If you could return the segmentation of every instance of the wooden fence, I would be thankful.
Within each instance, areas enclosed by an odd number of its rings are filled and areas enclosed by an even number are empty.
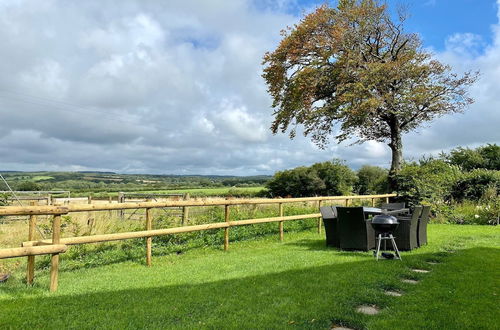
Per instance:
[[[283,222],[288,221],[318,218],[318,232],[321,233],[321,214],[317,213],[288,216],[283,215],[283,204],[287,203],[308,202],[318,202],[318,211],[324,201],[342,201],[347,206],[351,204],[352,200],[370,200],[373,207],[376,199],[384,199],[387,203],[390,197],[396,196],[396,194],[385,194],[383,195],[335,196],[299,198],[269,199],[200,200],[191,200],[156,202],[122,203],[118,204],[79,204],[63,206],[32,206],[20,207],[12,206],[0,207],[0,216],[25,215],[29,216],[28,241],[21,243],[21,247],[15,248],[0,249],[0,259],[18,257],[28,257],[27,268],[27,284],[33,284],[35,265],[35,255],[51,254],[50,285],[50,291],[57,291],[58,281],[59,254],[65,252],[69,245],[103,242],[139,238],[146,238],[146,264],[151,267],[151,259],[152,237],[166,235],[216,229],[224,229],[224,251],[229,249],[229,227],[272,222],[279,222],[279,238],[283,241]],[[68,213],[119,210],[127,209],[146,209],[146,222],[144,231],[117,233],[75,237],[61,238],[61,216]],[[164,229],[152,229],[152,208],[175,207],[217,206],[224,206],[225,213],[223,222],[195,225]],[[230,205],[257,205],[259,204],[278,204],[279,216],[275,217],[230,221]],[[53,215],[52,230],[52,238],[35,241],[34,236],[37,215]]]

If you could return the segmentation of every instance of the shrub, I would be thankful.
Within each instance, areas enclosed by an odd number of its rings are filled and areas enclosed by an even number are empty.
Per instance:
[[[35,182],[31,181],[24,181],[17,185],[16,189],[20,191],[36,191],[41,190],[41,189],[40,185]]]
[[[404,164],[402,169],[396,177],[399,195],[411,205],[414,205],[423,202],[427,202],[434,203],[448,200],[454,183],[460,177],[461,173],[457,166],[449,164],[443,160],[431,159],[421,160],[420,163],[410,163]]]
[[[435,217],[434,222],[458,224],[475,224],[479,225],[494,224],[498,224],[500,212],[500,198],[496,198],[485,201],[476,202],[472,201],[466,201],[459,203],[448,204],[438,203],[432,206]]]
[[[309,167],[298,167],[294,169],[277,172],[266,186],[269,190],[270,195],[274,197],[279,196],[284,197],[288,196],[297,197],[305,197],[319,195],[325,196],[328,195],[343,195],[352,193],[354,185],[357,179],[356,175],[348,166],[337,160],[330,162],[317,163]]]
[[[9,198],[8,194],[5,193],[1,193],[0,196],[0,206],[4,206],[8,205],[8,196]]]
[[[480,147],[478,149],[480,153],[483,157],[485,162],[485,168],[493,170],[500,170],[500,146],[499,146],[495,144],[488,144],[488,145]]]
[[[465,148],[459,147],[451,150],[449,154],[441,154],[442,158],[466,171],[469,171],[480,168],[494,170],[500,170],[500,146],[493,144],[487,144],[486,146],[482,146],[475,149]]]
[[[450,192],[450,196],[457,201],[462,201],[466,199],[473,200],[479,200],[484,196],[486,192],[493,190],[493,194],[498,195],[500,188],[500,171],[480,169],[475,169],[470,172],[462,174],[462,176],[455,181]]]
[[[357,173],[358,179],[356,186],[356,190],[358,194],[376,194],[387,193],[388,189],[387,181],[388,173],[386,169],[376,166],[365,165],[359,169]]]
[[[334,160],[330,162],[317,163],[311,166],[311,170],[314,171],[324,184],[324,189],[323,185],[319,185],[314,195],[329,196],[352,194],[354,186],[357,181],[357,176],[346,164],[339,160]]]
[[[269,190],[272,196],[280,196],[284,197],[288,196],[297,197],[301,197],[312,196],[316,193],[317,189],[324,189],[325,186],[323,181],[319,178],[315,172],[306,167],[299,167],[294,169],[277,172],[267,184],[266,186]]]

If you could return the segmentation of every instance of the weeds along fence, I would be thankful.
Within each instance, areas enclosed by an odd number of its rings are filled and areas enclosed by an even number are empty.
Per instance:
[[[374,207],[376,199],[384,199],[388,203],[390,196],[395,198],[396,194],[384,194],[382,195],[339,196],[310,197],[304,198],[264,199],[193,200],[182,200],[176,201],[154,202],[87,204],[80,204],[60,206],[30,206],[22,207],[10,206],[0,207],[0,216],[29,216],[28,235],[28,241],[22,242],[21,247],[0,249],[0,259],[20,257],[28,257],[27,264],[27,275],[26,280],[29,285],[33,283],[35,268],[35,255],[51,255],[50,278],[50,291],[56,291],[58,286],[59,255],[67,250],[69,245],[74,245],[142,238],[146,238],[146,264],[151,267],[152,251],[152,237],[218,229],[224,229],[224,251],[229,249],[229,231],[232,227],[275,222],[279,222],[279,239],[283,240],[284,236],[283,225],[285,221],[312,219],[318,219],[318,232],[321,233],[321,213],[314,213],[286,216],[283,211],[283,205],[288,203],[307,202],[317,203],[318,211],[324,202],[334,202],[341,203],[347,206],[351,205],[353,200],[369,200]],[[61,216],[76,212],[119,211],[128,209],[145,209],[145,225],[144,230],[127,232],[61,238]],[[152,210],[157,208],[174,207],[186,208],[191,207],[203,207],[206,206],[224,206],[224,221],[205,224],[191,225],[187,224],[181,227],[157,229],[153,229],[153,221]],[[230,207],[236,205],[260,205],[262,204],[278,204],[278,216],[274,217],[260,218],[232,221]],[[35,229],[38,215],[44,215],[53,216],[51,239],[34,240]]]

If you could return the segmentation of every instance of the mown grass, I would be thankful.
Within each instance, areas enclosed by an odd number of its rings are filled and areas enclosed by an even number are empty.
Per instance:
[[[287,233],[283,243],[278,242],[275,235],[253,240],[231,243],[229,252],[222,252],[219,246],[187,250],[182,253],[154,257],[152,268],[145,267],[142,255],[125,262],[61,272],[59,292],[48,293],[48,271],[38,272],[35,287],[27,288],[22,280],[23,273],[19,272],[7,283],[0,286],[0,327],[9,328],[191,328],[251,328],[268,329],[273,328],[328,329],[334,324],[367,329],[492,329],[498,328],[500,311],[498,302],[500,248],[498,227],[480,226],[429,225],[429,245],[415,251],[403,253],[403,261],[374,261],[370,252],[345,252],[325,247],[323,238],[312,230],[298,233]],[[354,312],[359,304],[374,304],[383,309],[377,316],[365,316]],[[383,294],[383,289],[393,289],[406,293],[401,297],[390,297]],[[414,285],[402,283],[401,278],[421,279],[420,283]],[[431,270],[429,274],[417,274],[410,270],[416,267]],[[426,261],[440,261],[435,266]]]

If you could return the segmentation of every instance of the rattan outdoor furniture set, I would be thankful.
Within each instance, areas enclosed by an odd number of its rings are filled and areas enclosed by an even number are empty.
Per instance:
[[[395,216],[399,224],[391,233],[394,237],[398,249],[404,251],[408,251],[427,244],[427,225],[429,220],[430,206],[417,206],[411,209],[405,207],[405,203],[386,203],[379,208],[369,207],[357,207],[325,206],[320,209],[325,227],[326,239],[326,245],[344,250],[361,250],[368,251],[376,248],[376,239],[380,233],[372,227],[371,220],[373,216],[382,214]],[[392,249],[392,246],[384,247],[384,249]]]

